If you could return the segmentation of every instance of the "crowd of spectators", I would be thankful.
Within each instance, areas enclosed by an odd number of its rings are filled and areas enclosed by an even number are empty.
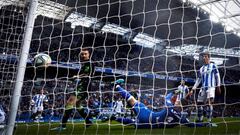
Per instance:
[[[115,46],[101,46],[93,49],[92,62],[96,63],[97,66],[105,68],[110,68],[128,71],[147,72],[161,74],[167,74],[170,76],[182,76],[195,78],[197,72],[193,69],[199,69],[194,66],[194,61],[190,60],[182,59],[178,56],[172,55],[167,56],[159,52],[149,48],[145,48],[134,45],[130,47],[129,45],[121,46],[113,45]],[[22,114],[31,112],[31,106],[30,101],[33,95],[36,94],[39,87],[44,87],[48,93],[46,93],[49,99],[49,104],[45,112],[48,115],[59,117],[63,114],[64,107],[68,95],[75,89],[75,82],[70,82],[58,80],[50,80],[39,82],[31,80],[24,82],[19,110],[19,114]],[[57,44],[60,40],[52,39],[51,46],[48,45],[49,40],[42,40],[41,44],[32,42],[37,45],[35,48],[31,48],[30,53],[30,58],[33,58],[37,52],[42,52],[49,53],[53,61],[62,62],[66,62],[79,63],[80,60],[79,55],[81,47],[77,46],[77,42],[72,41],[72,46],[67,42],[62,41],[61,43]],[[164,101],[162,95],[166,94],[164,90],[157,90],[151,86],[141,86],[141,92],[139,92],[139,84],[127,84],[127,88],[137,95],[137,98],[141,97],[141,102],[154,109],[158,109],[163,105]],[[106,82],[105,87],[99,86],[99,82],[95,82],[93,85],[93,92],[90,91],[90,97],[89,102],[95,106],[103,108],[111,108],[113,105],[113,101],[121,97],[115,94]],[[1,68],[7,71],[2,71],[1,78],[1,99],[0,99],[6,111],[9,111],[11,92],[13,88],[14,74],[16,71],[16,65],[12,64],[11,71],[9,68]],[[239,116],[238,109],[239,104],[227,105],[223,116]],[[221,117],[222,112],[216,110],[217,115]],[[4,49],[0,51],[3,53]],[[232,71],[231,74],[236,73]],[[4,73],[8,73],[5,76]],[[0,66],[4,67],[5,65]]]
[[[175,76],[180,75],[179,68],[180,65],[176,64],[171,68],[166,68],[162,63],[165,63],[164,58],[159,58],[162,56],[150,57],[151,53],[144,54],[138,55],[139,52],[131,53],[127,53],[130,54],[126,56],[126,52],[123,51],[119,52],[113,51],[114,49],[110,47],[107,47],[96,50],[98,51],[97,55],[92,55],[93,62],[100,63],[100,66],[114,68],[123,70],[127,70],[143,72],[150,72],[155,69],[158,73],[167,72],[171,75]],[[76,86],[75,82],[56,80],[58,79],[49,79],[34,81],[31,79],[24,79],[27,81],[24,82],[19,110],[19,117],[22,117],[22,115],[27,116],[31,113],[31,106],[30,101],[34,94],[36,94],[38,89],[42,87],[47,91],[47,95],[49,99],[49,104],[44,114],[48,116],[54,116],[60,118],[63,113],[67,97],[73,91]],[[104,87],[100,86],[100,82],[93,83],[92,93],[90,90],[90,97],[89,101],[93,107],[102,108],[112,108],[114,100],[120,98],[120,94],[116,96],[113,91],[109,84],[105,82]],[[141,97],[141,102],[154,109],[160,109],[164,102],[164,98],[160,96],[166,94],[164,90],[155,90],[158,88],[152,88],[153,86],[141,86],[141,92],[139,93],[139,84],[127,84],[127,89],[128,89],[137,95],[137,98]],[[0,99],[4,109],[8,112],[10,107],[11,91],[13,89],[14,75],[16,66],[12,65],[11,69],[7,68],[2,68],[7,71],[1,74],[1,84]],[[225,117],[226,116],[239,116],[239,110],[238,108],[239,104],[230,105],[227,105],[225,111],[221,113],[222,109],[217,108],[215,112],[216,112],[217,116],[222,116],[223,113]],[[71,58],[67,56],[67,52],[62,54],[57,57],[51,57],[56,60],[75,62],[79,62],[79,48],[77,49],[71,52],[71,53],[75,51],[74,55],[70,54]],[[182,64],[182,68],[191,71],[191,66]],[[168,62],[172,62],[176,63],[175,59],[167,58]],[[191,74],[197,74],[194,70]],[[177,71],[170,71],[174,68]],[[168,69],[169,71],[164,71]],[[239,101],[236,101],[237,104]]]
[[[19,109],[18,112],[18,119],[26,119],[30,117],[31,113],[31,104],[30,102],[32,98],[40,89],[44,89],[49,101],[47,106],[45,106],[45,110],[43,116],[50,118],[54,117],[59,119],[62,117],[67,97],[73,92],[76,86],[75,82],[59,80],[46,80],[48,79],[42,80],[40,79],[35,81],[31,80],[25,81],[23,86]],[[129,109],[124,99],[121,98],[121,96],[115,92],[109,82],[102,82],[95,80],[92,85],[91,91],[89,91],[90,97],[88,104],[90,109],[99,109],[97,110],[106,109],[111,109],[115,101],[119,99],[123,100],[125,106],[126,111]],[[125,86],[133,95],[147,106],[155,110],[161,109],[164,104],[164,96],[166,93],[166,91],[161,89],[155,88],[155,90],[150,86],[141,86],[139,91],[139,85],[135,84],[130,84],[130,83]],[[215,116],[234,117],[239,117],[240,107],[240,102],[235,100],[229,99],[230,102],[224,104],[224,109],[222,105],[214,105]],[[2,105],[6,112],[9,111],[11,95],[5,95],[1,94],[0,99]],[[234,103],[229,103],[232,101]]]
[[[171,75],[179,76],[182,72],[194,70],[194,65],[198,66],[198,64],[192,60],[187,59],[188,63],[186,66],[184,61],[183,63],[181,57],[174,55],[170,56],[166,56],[166,54],[150,48],[145,48],[135,45],[126,44],[122,45],[118,45],[106,46],[100,45],[96,47],[93,47],[91,59],[95,63],[100,67],[117,69],[129,71],[146,72],[152,72],[156,73],[163,74],[167,72],[173,74]],[[39,45],[35,48],[32,48],[30,53],[32,57],[40,52],[48,53],[54,61],[61,62],[66,62],[79,63],[80,59],[80,49],[82,46],[76,43],[72,42],[64,42],[60,43],[56,39],[52,39],[52,41],[46,40],[42,40],[41,43],[35,41],[33,44]],[[195,76],[195,72],[185,72],[186,76],[190,77]],[[109,44],[114,44],[112,43],[108,43],[109,41],[105,41]],[[51,45],[48,45],[50,41]],[[95,44],[99,44],[96,41]]]
[[[30,101],[32,97],[36,94],[38,90],[43,88],[44,89],[46,94],[49,99],[48,106],[44,106],[46,107],[46,112],[45,110],[46,115],[51,115],[57,117],[61,117],[63,110],[64,110],[67,97],[72,93],[75,87],[76,87],[74,82],[66,81],[56,81],[52,80],[44,81],[40,80],[40,82],[34,81],[36,82],[25,82],[23,87],[21,100],[20,105],[19,112],[25,114],[29,114],[31,111],[31,105]],[[115,92],[109,82],[107,83],[101,84],[101,87],[99,81],[94,81],[92,85],[92,88],[89,92],[90,97],[88,106],[93,109],[109,109],[113,107],[113,104],[116,100],[121,98],[121,96]],[[152,94],[146,94],[146,96],[144,92],[148,91],[149,87],[145,86],[140,87],[142,88],[141,101],[148,105],[152,104],[153,102],[157,104],[161,102],[158,102],[159,98],[152,98]],[[140,95],[135,93],[140,92],[139,91],[135,89],[138,85],[130,84],[126,86],[136,95]],[[158,101],[153,101],[156,99]]]
[[[88,44],[87,46],[94,46],[92,58],[90,59],[100,67],[117,69],[129,71],[146,72],[161,74],[167,74],[173,76],[181,76],[194,78],[196,77],[196,73],[195,69],[199,69],[197,62],[190,59],[182,59],[181,57],[174,55],[167,55],[162,52],[148,48],[144,48],[133,44],[126,44],[124,45],[120,44],[115,40],[110,40],[105,38],[99,39],[98,37],[94,43],[82,40],[85,38],[81,33],[75,34],[55,30],[54,32],[50,29],[40,27],[34,29],[33,38],[30,49],[30,58],[33,58],[37,53],[41,52],[48,53],[51,57],[53,61],[79,63],[80,59],[79,57],[80,49],[83,45]],[[49,105],[45,107],[44,115],[49,116],[61,117],[62,114],[65,107],[66,99],[76,86],[74,82],[72,82],[57,80],[33,81],[33,79],[25,79],[21,93],[22,94],[19,107],[18,117],[28,116],[31,112],[31,106],[30,101],[33,96],[40,88],[44,88],[49,99]],[[1,61],[0,75],[0,102],[7,114],[9,114],[10,104],[13,87],[15,79],[16,67],[17,63],[6,63]],[[92,91],[89,92],[91,96],[90,97],[89,102],[92,108],[112,108],[114,100],[120,98],[121,96],[115,93],[108,83],[104,83],[105,86],[99,86],[100,82],[96,82],[93,85]],[[142,86],[139,91],[139,84],[127,84],[127,88],[138,98],[140,98],[141,102],[154,109],[158,109],[163,105],[164,99],[161,95],[166,95],[165,90],[156,90],[152,88],[152,86]],[[23,23],[17,23],[21,29],[17,32],[9,32],[9,30],[15,30],[15,26],[6,25],[9,27],[4,27],[1,37],[1,41],[0,54],[3,55],[8,54],[15,55],[19,55],[21,44],[22,34],[24,30]],[[215,113],[219,116],[224,116],[228,117],[235,116],[240,116],[240,107],[239,98],[232,103],[225,103],[224,108],[221,106],[216,106]],[[236,71],[230,70],[221,69],[224,70],[225,79],[234,80],[239,79],[240,74]],[[13,33],[21,36],[11,36],[5,33]],[[234,100],[227,97],[225,98],[228,100]],[[18,18],[20,22],[22,20]],[[49,35],[51,32],[51,38]]]

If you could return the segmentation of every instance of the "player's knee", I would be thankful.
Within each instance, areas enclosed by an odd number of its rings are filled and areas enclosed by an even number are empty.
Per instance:
[[[208,105],[207,108],[207,110],[213,110],[213,106],[212,105]]]

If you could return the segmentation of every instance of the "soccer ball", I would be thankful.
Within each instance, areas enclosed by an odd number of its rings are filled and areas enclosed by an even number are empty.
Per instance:
[[[48,67],[48,65],[50,65],[52,61],[50,56],[46,54],[40,53],[41,54],[37,54],[34,58],[34,65],[37,67]]]

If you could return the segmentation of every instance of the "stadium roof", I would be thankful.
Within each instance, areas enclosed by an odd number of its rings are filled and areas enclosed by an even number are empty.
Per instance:
[[[238,0],[163,0],[156,0],[149,2],[145,0],[120,0],[83,1],[59,0],[56,2],[75,8],[77,12],[96,18],[105,22],[116,24],[124,27],[129,28],[141,33],[145,33],[164,40],[168,40],[170,45],[193,44],[198,44],[219,47],[239,47],[239,36],[238,38],[240,27],[239,19],[240,9]],[[216,22],[216,17],[218,17],[219,22]]]
[[[61,0],[39,0],[38,14],[47,17],[62,20],[68,15],[69,11],[74,10],[81,14],[92,17],[104,22],[117,25],[123,27],[132,29],[138,33],[144,33],[163,40],[167,40],[171,46],[177,46],[183,44],[199,44],[209,46],[229,48],[232,47],[239,47],[240,23],[240,2],[237,0],[174,0],[157,0],[150,2],[146,2],[146,0],[120,0],[83,1]],[[24,6],[27,0],[0,0],[0,5],[4,6],[9,5],[15,5]]]
[[[46,16],[47,17],[56,19],[63,20],[68,13],[71,9],[71,8],[65,5],[55,2],[47,0],[39,0],[38,3],[38,7],[37,11],[38,15]],[[25,7],[28,0],[0,0],[0,7],[11,5],[22,7]]]
[[[217,23],[220,23],[225,26],[226,30],[227,31],[231,31],[240,36],[240,1],[238,0],[196,0],[182,0],[183,3],[189,4],[194,6],[199,9],[197,10],[202,10],[205,12],[210,14],[210,19],[213,21]]]

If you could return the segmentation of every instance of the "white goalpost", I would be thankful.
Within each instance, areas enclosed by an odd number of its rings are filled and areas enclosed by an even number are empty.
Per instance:
[[[175,133],[184,134],[227,134],[239,134],[240,114],[240,103],[238,90],[240,86],[240,2],[234,0],[105,0],[0,0],[0,132],[8,135],[17,134],[147,134],[171,134]],[[211,103],[198,103],[201,98],[209,98],[211,95]],[[149,117],[148,122],[144,121],[145,117]],[[210,94],[210,89],[216,91]],[[217,93],[219,88],[221,89],[221,93]]]
[[[24,36],[22,44],[21,54],[19,60],[19,62],[17,70],[16,80],[13,93],[11,100],[11,106],[9,118],[7,126],[7,129],[6,134],[8,135],[12,135],[14,129],[16,117],[18,110],[19,102],[24,79],[27,62],[29,51],[32,35],[33,30],[34,26],[35,18],[37,14],[36,14],[38,2],[38,0],[31,0],[29,6],[30,4],[29,9],[28,16],[26,20],[27,23],[26,24]]]

